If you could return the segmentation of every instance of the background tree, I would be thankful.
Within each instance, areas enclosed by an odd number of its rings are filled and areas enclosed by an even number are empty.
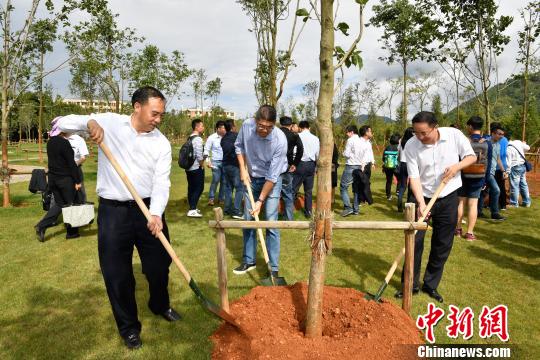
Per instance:
[[[105,100],[109,106],[113,105],[116,112],[121,110],[124,86],[126,79],[129,49],[136,43],[142,42],[143,38],[136,36],[135,30],[128,27],[120,29],[116,20],[119,14],[114,14],[105,5],[97,11],[91,19],[78,24],[64,34],[63,38],[71,57],[70,66],[70,71],[72,75],[70,86],[71,92],[92,103],[96,99]]]
[[[521,133],[523,142],[526,140],[526,128],[528,115],[529,99],[529,91],[528,87],[529,77],[529,67],[532,59],[538,51],[540,47],[537,43],[537,40],[540,34],[540,1],[531,1],[525,8],[520,10],[520,15],[523,21],[524,29],[518,32],[518,42],[519,48],[517,61],[523,65],[523,97],[522,120],[522,129]]]
[[[449,125],[446,117],[443,113],[442,110],[442,104],[441,97],[438,93],[433,96],[431,107],[431,111],[435,114],[436,119],[437,119],[440,126],[447,126]]]
[[[463,66],[465,78],[476,92],[476,98],[482,107],[488,130],[491,123],[491,114],[492,100],[487,93],[494,82],[493,78],[497,79],[497,56],[501,54],[505,45],[509,42],[509,37],[503,33],[512,21],[512,17],[508,16],[495,17],[499,6],[493,0],[427,0],[423,3],[435,5],[438,15],[438,21],[442,30],[438,35],[441,43],[445,43],[459,39],[464,42],[465,54],[470,54],[471,63],[465,61]]]
[[[192,72],[184,61],[184,57],[183,53],[177,50],[173,51],[170,56],[160,51],[156,45],[148,45],[135,54],[127,58],[130,63],[129,75],[129,88],[131,92],[142,86],[154,86],[164,93],[167,99],[167,103],[180,96],[180,88],[184,81],[188,79]]]
[[[397,63],[401,65],[403,73],[403,97],[402,104],[404,108],[402,112],[403,118],[401,125],[403,129],[407,126],[407,105],[408,101],[407,92],[407,83],[408,67],[411,62],[420,59],[429,61],[433,58],[432,53],[429,48],[437,32],[437,24],[431,17],[431,7],[425,4],[415,3],[411,3],[407,0],[381,0],[380,4],[372,6],[375,14],[370,20],[373,25],[383,28],[383,34],[380,40],[383,42],[383,49],[388,50],[388,56],[380,58],[390,64]]]
[[[199,69],[192,72],[192,76],[193,80],[191,84],[195,101],[195,105],[196,109],[199,109],[199,104],[204,116],[204,97],[206,93],[206,81],[207,77],[206,73],[204,69]]]
[[[426,104],[428,102],[431,95],[430,90],[436,85],[437,79],[434,73],[426,72],[421,71],[418,75],[412,78],[412,87],[410,91],[412,97],[419,106],[421,112]]]

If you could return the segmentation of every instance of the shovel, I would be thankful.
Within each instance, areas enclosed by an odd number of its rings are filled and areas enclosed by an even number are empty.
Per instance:
[[[195,294],[201,305],[206,309],[232,325],[239,328],[238,324],[232,316],[203,295],[197,284],[178,257],[170,244],[167,240],[164,234],[160,231],[158,234],[158,238],[188,283],[190,288]],[[124,172],[106,144],[102,142],[99,145],[101,149],[116,171],[131,194],[148,221],[152,219],[151,215],[146,205],[138,194],[133,185]]]
[[[363,297],[368,300],[373,300],[379,302],[381,301],[381,297],[394,273],[398,265],[405,253],[405,247],[403,247],[401,251],[395,259],[392,265],[383,282],[379,288],[376,294],[367,293]],[[418,222],[423,222],[426,218],[435,202],[444,188],[447,182],[442,181],[436,190],[433,196],[430,200],[421,216],[418,220]],[[416,230],[415,233],[416,234],[418,230]]]
[[[265,286],[283,286],[287,284],[284,277],[279,277],[273,276],[270,263],[269,262],[269,258],[263,233],[261,228],[257,228],[257,233],[262,249],[264,257],[268,270],[269,277],[261,280],[261,284]],[[252,210],[255,205],[255,203],[250,183],[246,180],[244,180],[245,187],[247,188],[248,195]],[[259,220],[259,215],[254,216],[256,222],[260,221]]]

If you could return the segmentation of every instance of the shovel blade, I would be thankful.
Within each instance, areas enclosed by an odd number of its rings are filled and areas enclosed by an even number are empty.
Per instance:
[[[381,298],[376,295],[370,293],[366,293],[364,296],[365,299],[369,301],[375,301],[380,303],[381,302]]]
[[[189,283],[190,287],[195,294],[201,305],[209,311],[219,317],[223,320],[240,329],[240,325],[236,322],[235,318],[214,303],[209,299],[203,295],[200,289],[192,277]]]
[[[270,276],[270,277],[262,279],[260,283],[264,286],[286,286],[287,284],[286,279],[285,281],[284,277],[274,277]]]

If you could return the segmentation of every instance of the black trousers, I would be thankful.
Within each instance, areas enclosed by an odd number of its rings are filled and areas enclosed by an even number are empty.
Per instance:
[[[457,190],[450,194],[437,200],[434,204],[431,210],[431,219],[433,231],[431,241],[431,249],[423,280],[424,286],[430,289],[437,289],[441,280],[443,274],[444,266],[450,254],[452,248],[454,237],[454,232],[457,221],[457,213],[458,201]],[[415,238],[414,265],[414,278],[413,287],[419,287],[419,280],[421,269],[421,264],[424,247],[425,231],[418,231]],[[425,198],[426,205],[429,202],[430,198]],[[402,271],[402,283],[404,274]]]
[[[504,172],[500,170],[496,170],[495,173],[495,179],[500,190],[499,201],[499,209],[505,209],[507,205],[507,200],[506,185],[505,181],[504,176],[503,177]]]
[[[159,314],[169,309],[168,276],[171,259],[159,240],[153,236],[147,227],[147,220],[134,202],[129,202],[127,206],[119,203],[112,204],[101,198],[98,213],[98,250],[100,266],[109,299],[117,326],[121,336],[126,336],[132,331],[140,332],[141,324],[138,320],[135,293],[135,279],[133,273],[132,262],[133,248],[136,247],[142,264],[142,270],[148,281],[150,296],[148,305],[153,314]],[[169,236],[165,216],[162,216],[163,232],[168,240]],[[149,201],[145,198],[145,202],[148,206]]]
[[[304,190],[305,201],[304,206],[304,214],[311,214],[312,210],[312,193],[314,184],[314,180],[316,165],[316,161],[301,161],[293,174],[293,186],[295,197],[299,189],[303,184]]]
[[[187,181],[188,183],[188,192],[187,196],[190,210],[194,210],[197,209],[197,205],[201,195],[204,189],[204,168],[198,168],[200,169],[189,171],[186,170]]]
[[[45,229],[54,226],[62,212],[62,207],[74,204],[76,195],[75,184],[72,178],[68,176],[56,176],[50,173],[48,185],[54,196],[54,204],[52,204],[48,211],[36,226],[40,229]],[[68,235],[73,235],[78,234],[78,228],[74,228],[66,224],[66,230]]]
[[[384,171],[386,176],[386,182],[385,187],[386,197],[389,198],[392,194],[391,195],[391,190],[393,179],[395,175],[395,169],[385,168],[384,167]]]

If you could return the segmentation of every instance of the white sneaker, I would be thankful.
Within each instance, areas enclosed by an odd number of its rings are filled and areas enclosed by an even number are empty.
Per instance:
[[[202,217],[202,214],[196,210],[189,210],[187,213],[187,217],[191,217],[198,218]]]

